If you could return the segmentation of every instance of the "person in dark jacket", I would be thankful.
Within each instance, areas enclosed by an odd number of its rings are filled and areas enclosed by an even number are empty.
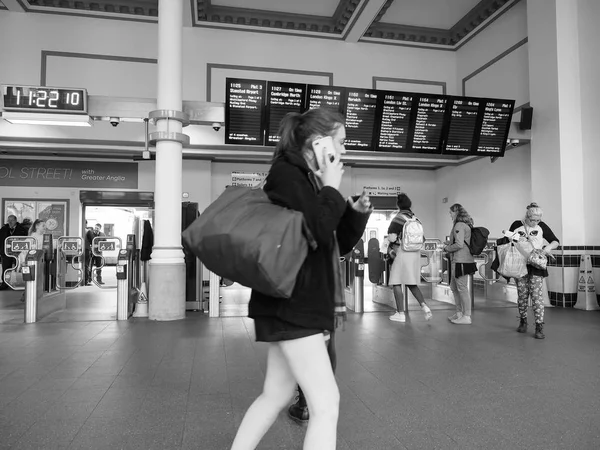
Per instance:
[[[264,189],[272,202],[303,213],[306,223],[318,246],[315,251],[310,251],[299,272],[291,299],[272,298],[257,291],[252,291],[249,307],[249,316],[254,319],[256,340],[269,343],[266,376],[263,391],[246,412],[232,446],[232,450],[254,449],[292,397],[298,382],[304,392],[311,414],[304,442],[304,448],[335,449],[339,408],[339,392],[325,345],[325,333],[334,331],[336,321],[335,310],[343,311],[343,289],[339,256],[350,251],[362,236],[372,207],[365,192],[356,200],[343,198],[339,191],[343,170],[340,158],[344,152],[345,131],[343,116],[323,109],[314,109],[301,114],[288,114],[282,121],[279,132],[281,138],[277,146],[272,166],[267,177]],[[328,157],[318,160],[312,146],[314,141],[325,136],[332,136],[335,156],[332,162]]]
[[[7,218],[7,222],[0,230],[0,251],[2,266],[2,278],[0,288],[0,290],[8,289],[9,286],[4,282],[4,273],[9,269],[16,265],[16,260],[13,258],[6,255],[5,250],[5,242],[8,237],[17,236],[27,236],[28,232],[18,221],[16,215],[9,215]]]

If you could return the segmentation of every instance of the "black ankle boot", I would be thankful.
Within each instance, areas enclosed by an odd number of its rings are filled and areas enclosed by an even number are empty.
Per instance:
[[[520,323],[516,331],[520,333],[526,333],[527,329],[527,318],[521,318],[520,321]]]
[[[543,324],[541,323],[536,323],[536,327],[534,337],[537,339],[544,339],[545,337],[544,333],[543,332]]]
[[[303,403],[299,397],[296,402],[291,405],[288,409],[288,413],[289,417],[296,421],[300,423],[304,423],[308,422],[309,418],[309,414],[308,407],[304,401]]]

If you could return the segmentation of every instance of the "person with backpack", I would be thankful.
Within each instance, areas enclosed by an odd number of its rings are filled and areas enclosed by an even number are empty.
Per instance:
[[[279,131],[280,137],[264,189],[270,200],[274,203],[303,213],[306,225],[317,244],[317,248],[309,252],[299,272],[290,298],[274,298],[253,289],[249,305],[249,317],[254,319],[256,341],[269,343],[265,381],[262,392],[247,411],[240,425],[231,448],[235,450],[255,449],[262,438],[294,395],[297,384],[302,388],[310,413],[303,449],[335,450],[339,409],[339,393],[325,339],[343,320],[345,312],[344,291],[340,255],[349,253],[363,235],[372,207],[366,191],[356,198],[344,199],[339,191],[344,170],[340,159],[345,150],[345,122],[342,115],[323,109],[312,109],[302,114],[289,113],[282,120]]]
[[[397,206],[399,211],[391,222],[388,228],[388,239],[391,247],[389,251],[394,259],[390,271],[389,284],[392,288],[398,312],[389,317],[390,320],[403,323],[407,321],[404,306],[402,284],[406,285],[418,302],[427,320],[431,319],[432,313],[425,301],[422,293],[418,285],[421,275],[421,249],[424,239],[423,226],[411,209],[412,203],[409,197],[403,193],[397,195]]]
[[[471,301],[468,286],[469,276],[477,271],[477,267],[470,249],[470,245],[473,225],[473,220],[463,206],[457,203],[451,206],[449,211],[453,224],[450,234],[449,241],[443,250],[448,253],[451,264],[451,274],[450,287],[454,297],[455,302],[456,312],[447,319],[454,324],[469,325],[472,323],[471,312]]]

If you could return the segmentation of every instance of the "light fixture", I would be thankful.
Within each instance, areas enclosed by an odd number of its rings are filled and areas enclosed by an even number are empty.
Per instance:
[[[2,118],[6,121],[12,124],[21,124],[50,126],[67,126],[88,127],[92,126],[90,117],[88,115],[78,114],[56,114],[46,113],[14,112],[6,111],[2,113]]]

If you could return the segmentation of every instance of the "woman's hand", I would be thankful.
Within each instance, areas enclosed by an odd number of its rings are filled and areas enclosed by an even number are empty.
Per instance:
[[[371,211],[372,206],[368,195],[364,189],[359,198],[355,202],[351,196],[348,200],[353,209],[359,212],[363,213],[367,213]]]
[[[337,153],[333,161],[330,161],[328,157],[324,158],[322,169],[315,173],[321,180],[324,186],[328,186],[332,187],[338,191],[344,171],[343,169],[343,165],[340,160],[340,155]]]

